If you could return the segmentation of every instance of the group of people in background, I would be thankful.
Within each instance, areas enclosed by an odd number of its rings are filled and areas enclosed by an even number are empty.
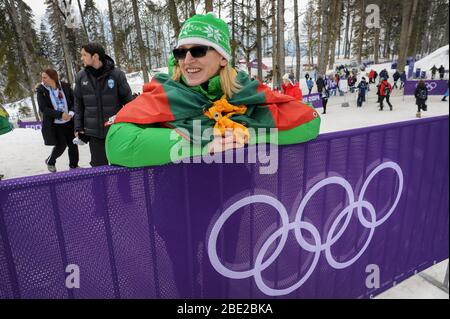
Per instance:
[[[332,76],[328,76],[322,77],[320,74],[315,82],[307,72],[305,76],[308,93],[310,96],[315,85],[322,101],[323,109],[322,114],[326,114],[328,101],[331,96],[336,96],[338,90],[341,96],[347,92],[353,93],[357,90],[357,107],[362,107],[367,95],[370,90],[370,84],[376,84],[376,93],[378,97],[379,111],[383,111],[385,101],[392,112],[393,106],[390,100],[391,95],[394,89],[403,89],[407,78],[405,70],[400,73],[397,69],[392,76],[393,80],[393,85],[389,81],[390,77],[387,69],[383,69],[379,74],[376,70],[371,70],[368,74],[368,82],[364,75],[358,83],[356,70],[349,71],[346,67],[341,66],[336,68],[336,73]],[[294,78],[292,73],[283,75],[282,93],[301,99],[303,95],[298,82]],[[418,108],[416,115],[420,119],[422,111],[427,111],[428,90],[425,81],[420,80],[415,92],[416,104]],[[434,66],[433,75],[438,70],[442,79],[446,70],[442,66],[438,69]],[[446,101],[449,93],[447,88],[447,91],[441,101]],[[400,79],[400,86],[397,84]]]
[[[442,64],[438,69],[435,64],[430,70],[431,70],[431,79],[434,80],[436,76],[437,71],[439,72],[440,80],[443,80],[445,75],[445,68]]]

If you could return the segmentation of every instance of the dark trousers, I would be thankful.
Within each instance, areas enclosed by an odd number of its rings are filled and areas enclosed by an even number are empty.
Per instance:
[[[422,101],[418,101],[417,105],[418,107],[418,111],[416,111],[420,113],[423,109],[423,111],[427,111],[427,106],[425,102],[427,101],[423,100],[420,100]]]
[[[323,113],[324,115],[326,112],[326,110],[328,99],[322,99]]]
[[[390,96],[380,96],[380,108],[382,111],[384,106],[383,103],[385,99],[391,109],[393,108],[391,103],[390,102]]]
[[[67,146],[68,147],[69,163],[70,168],[74,168],[78,166],[79,157],[78,146],[73,144],[74,134],[74,129],[73,122],[71,121],[64,124],[54,124],[56,132],[56,144],[52,151],[47,163],[49,165],[56,165],[56,159],[60,157],[64,152]]]
[[[394,81],[393,89],[394,88],[398,88],[397,83],[397,81]]]
[[[89,139],[89,146],[91,155],[91,159],[90,164],[93,167],[107,165],[109,164],[107,158],[105,148],[105,139],[102,139],[90,136]]]
[[[358,97],[357,102],[357,106],[360,107],[361,107],[363,103],[365,100],[365,94],[359,94]]]

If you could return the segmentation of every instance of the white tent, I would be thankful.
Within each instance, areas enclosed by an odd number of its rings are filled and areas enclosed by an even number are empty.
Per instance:
[[[434,64],[438,69],[442,64],[446,70],[449,70],[449,45],[445,46],[440,48],[429,55],[420,60],[415,63],[414,68],[414,69],[418,69],[419,68],[423,71],[429,71],[433,66]]]

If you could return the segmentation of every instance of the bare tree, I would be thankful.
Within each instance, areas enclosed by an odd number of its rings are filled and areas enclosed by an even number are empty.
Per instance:
[[[350,20],[350,0],[346,0],[346,21],[345,34],[344,53],[344,58],[349,58],[350,52],[350,42],[349,38]]]
[[[116,65],[120,68],[120,64],[119,51],[117,40],[117,35],[116,26],[114,20],[113,10],[111,0],[108,0],[108,7],[109,19],[111,30],[113,45],[114,54],[115,58]]]
[[[141,26],[139,16],[139,12],[137,2],[137,0],[132,0],[132,4],[134,17],[134,23],[136,28],[137,38],[139,49],[140,61],[141,67],[143,74],[144,82],[147,83],[149,82],[148,70],[147,67],[145,51],[145,47],[142,36]]]
[[[365,0],[360,0],[360,10],[359,33],[357,51],[357,60],[358,64],[361,64],[362,60],[362,54],[364,38],[365,30]]]
[[[320,75],[325,75],[326,71],[329,51],[329,36],[328,32],[329,22],[329,17],[328,10],[330,6],[330,0],[323,0],[321,10],[322,8],[322,32],[320,48],[320,55],[318,63],[318,71]]]
[[[277,15],[276,0],[271,0],[271,12],[272,10],[271,17],[271,23],[272,45],[272,81],[274,89],[278,84],[279,79],[278,50],[278,43],[277,45],[278,38],[276,30],[277,30],[276,25],[277,21],[276,19]]]
[[[84,33],[85,33],[86,38],[88,41],[89,42],[90,40],[89,35],[87,31],[85,20],[81,4],[80,0],[77,0],[79,10]],[[109,5],[110,3],[110,1],[112,0],[108,0]]]
[[[402,14],[402,23],[400,39],[400,44],[398,50],[398,60],[397,69],[401,71],[404,70],[406,63],[406,56],[408,45],[408,36],[410,17],[412,6],[412,1],[403,1]]]
[[[175,38],[178,38],[181,28],[179,21],[176,4],[175,5],[175,0],[168,0],[168,6],[170,17],[170,19],[172,23],[175,34]]]
[[[284,0],[277,0],[278,13],[277,28],[277,42],[278,64],[278,81],[281,81],[282,76],[285,71],[285,46],[284,35],[285,25],[284,27],[285,22],[284,17],[285,9]]]
[[[231,5],[232,31],[231,43],[232,55],[232,66],[234,67],[236,64],[236,53],[237,43],[235,29],[235,22],[236,24],[235,17],[235,1],[233,0],[231,0]]]
[[[40,120],[35,101],[32,83],[32,77],[29,72],[29,70],[32,70],[32,63],[30,60],[30,55],[25,42],[24,34],[24,30],[22,29],[22,25],[19,20],[19,17],[16,6],[16,0],[5,0],[6,7],[11,20],[13,23],[13,27],[18,41],[19,49],[19,55],[22,62],[23,71],[25,75],[27,88],[29,92],[36,120],[38,121]],[[23,6],[23,2],[21,0],[17,1],[19,6]]]
[[[211,12],[213,12],[213,0],[205,0],[205,11],[206,13]]]
[[[256,40],[257,58],[258,64],[257,68],[258,72],[258,78],[261,82],[262,80],[262,50],[261,43],[262,45],[261,32],[261,9],[260,0],[256,0]]]
[[[300,79],[301,59],[300,43],[299,28],[299,23],[298,0],[294,0],[294,36],[296,51],[296,67],[295,76],[298,81]]]
[[[340,10],[341,6],[341,0],[332,0],[331,12],[330,17],[331,17],[331,21],[329,29],[330,39],[330,52],[329,65],[329,69],[332,69],[335,62],[335,58],[336,44],[337,41],[340,36],[340,24],[341,14]]]
[[[74,76],[72,55],[70,53],[69,45],[65,27],[63,23],[63,19],[65,19],[65,15],[59,6],[56,0],[51,0],[50,2],[53,8],[53,12],[59,12],[61,16],[56,19],[56,23],[62,48],[63,50],[67,76],[67,78],[70,83],[74,83]]]

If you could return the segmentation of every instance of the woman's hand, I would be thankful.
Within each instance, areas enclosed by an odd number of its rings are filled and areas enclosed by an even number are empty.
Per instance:
[[[230,134],[225,134],[225,137],[218,135],[215,136],[213,141],[208,144],[208,152],[211,154],[222,152],[223,152],[230,149],[234,149],[241,148],[245,146],[245,143],[237,141],[233,133]]]
[[[67,113],[65,112],[63,112],[62,116],[62,120],[67,121],[71,120],[72,117]]]

